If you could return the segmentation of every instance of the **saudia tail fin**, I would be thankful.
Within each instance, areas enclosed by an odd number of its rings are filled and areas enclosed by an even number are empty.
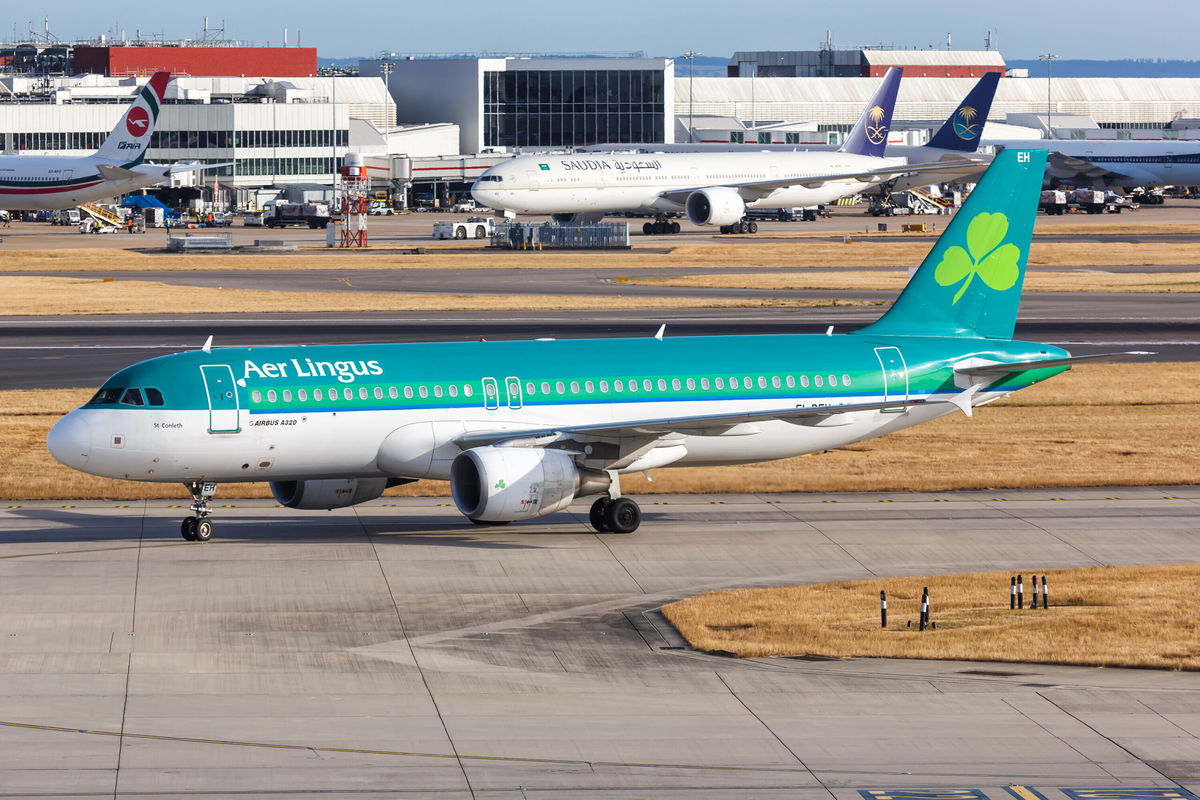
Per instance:
[[[94,156],[99,159],[129,166],[141,163],[151,138],[170,76],[169,72],[161,71],[155,73],[146,84],[139,89],[132,105],[103,143]]]
[[[886,148],[894,108],[903,70],[899,67],[893,67],[888,70],[880,86],[846,139],[839,151],[853,154],[882,157]]]
[[[998,72],[985,73],[960,104],[926,145],[931,148],[945,149],[972,152],[977,150],[983,128],[987,120],[1000,77]]]
[[[1047,150],[1008,150],[997,155],[977,186],[931,250],[892,307],[879,320],[856,333],[871,335],[955,336],[1012,339],[1047,156]]]

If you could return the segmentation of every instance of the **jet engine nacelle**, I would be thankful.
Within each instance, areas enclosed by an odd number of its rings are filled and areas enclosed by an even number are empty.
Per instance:
[[[387,477],[375,478],[361,478],[285,481],[272,481],[270,485],[274,498],[283,506],[296,509],[330,509],[347,507],[378,498],[388,486],[407,481],[390,482]]]
[[[563,509],[576,497],[606,491],[611,481],[606,473],[578,467],[571,456],[561,451],[537,448],[487,446],[464,451],[457,456],[451,466],[451,493],[459,510],[474,521],[503,522],[538,517]]]
[[[731,225],[742,219],[745,214],[745,203],[736,190],[723,187],[716,187],[697,190],[691,193],[686,200],[686,210],[688,218],[693,224],[711,226]]]

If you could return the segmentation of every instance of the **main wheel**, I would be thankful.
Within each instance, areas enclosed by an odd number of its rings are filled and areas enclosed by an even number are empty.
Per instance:
[[[758,227],[757,222],[753,221],[747,222],[747,232],[751,234],[756,234],[758,231]]]
[[[641,521],[641,514],[639,506],[632,499],[622,497],[611,501],[605,508],[603,513],[605,525],[610,532],[621,534],[633,533],[639,526]]]
[[[675,234],[679,234],[681,229],[679,222],[670,222],[670,233]]]
[[[592,527],[598,532],[606,532],[608,529],[605,519],[605,512],[606,508],[611,501],[606,495],[597,499],[592,505],[589,511],[589,521]]]
[[[194,537],[196,541],[205,542],[212,538],[213,524],[208,518],[202,518],[195,521],[194,530]]]
[[[196,520],[192,517],[186,517],[181,522],[181,534],[184,539],[188,541],[196,541],[196,536],[195,526]]]
[[[653,229],[652,224],[647,222],[648,223],[644,223],[642,227],[644,235],[651,235]]]

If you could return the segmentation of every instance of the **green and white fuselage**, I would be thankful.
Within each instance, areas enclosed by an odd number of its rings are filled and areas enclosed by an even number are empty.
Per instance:
[[[1007,151],[1000,155],[891,309],[874,324],[851,334],[693,337],[649,336],[643,338],[205,349],[144,361],[115,374],[88,404],[68,414],[50,433],[49,446],[57,460],[82,471],[129,480],[185,482],[197,499],[195,527],[184,521],[184,537],[208,538],[207,487],[220,482],[270,481],[279,502],[294,508],[339,508],[378,497],[389,485],[421,479],[449,479],[458,509],[476,522],[503,522],[540,516],[563,508],[578,496],[601,494],[590,516],[596,528],[629,532],[640,519],[635,503],[620,496],[620,474],[668,467],[728,465],[773,460],[835,448],[979,406],[1054,375],[1078,360],[1060,348],[1012,339],[1046,152]]]
[[[712,430],[682,430],[627,464],[602,442],[583,442],[578,460],[587,467],[628,472],[670,465],[719,465],[778,459],[827,449],[908,427],[957,410],[953,403],[901,406],[911,400],[948,400],[966,389],[953,367],[970,359],[1001,362],[1065,356],[1064,351],[1032,343],[953,339],[800,335],[657,338],[646,338],[227,349],[165,356],[129,367],[110,378],[94,400],[62,423],[88,431],[86,446],[67,463],[84,471],[131,480],[220,482],[336,478],[448,478],[459,440],[469,434],[583,426],[896,401],[896,407],[806,418],[801,422],[765,420],[713,424]],[[1054,367],[1001,377],[975,398],[975,404],[1000,397],[1064,369]],[[615,439],[640,446],[645,437],[632,430]],[[148,388],[156,390],[164,405],[150,405]]]

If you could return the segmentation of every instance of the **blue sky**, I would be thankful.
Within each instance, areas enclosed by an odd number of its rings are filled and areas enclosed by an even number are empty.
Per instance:
[[[909,0],[905,2],[874,0],[758,0],[754,3],[710,0],[605,0],[595,3],[554,0],[415,2],[404,0],[341,4],[315,0],[282,0],[242,2],[100,4],[81,0],[62,0],[51,5],[6,3],[0,18],[0,38],[23,37],[31,19],[40,30],[42,8],[48,9],[51,31],[61,39],[86,38],[123,29],[132,37],[136,29],[173,38],[193,38],[202,30],[204,13],[214,28],[224,24],[228,37],[279,45],[288,26],[291,42],[318,47],[321,57],[348,57],[390,51],[411,53],[496,51],[513,52],[645,51],[649,55],[676,55],[690,49],[719,56],[750,49],[815,49],[830,29],[836,45],[893,44],[899,47],[944,47],[949,32],[956,49],[981,49],[987,29],[995,30],[1000,51],[1008,58],[1026,58],[1050,51],[1066,58],[1200,58],[1195,36],[1200,13],[1198,0],[1155,0],[1139,8],[1114,0],[1094,0],[1085,4],[1022,0],[982,3],[965,0]]]

